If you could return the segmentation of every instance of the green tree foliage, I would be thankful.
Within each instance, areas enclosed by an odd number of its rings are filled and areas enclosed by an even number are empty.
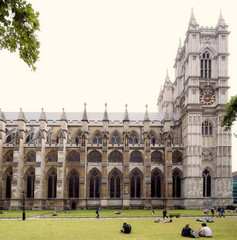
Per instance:
[[[236,120],[237,116],[237,95],[236,95],[230,99],[229,103],[226,104],[226,112],[222,119],[221,124],[222,127],[225,127],[225,130],[230,130],[231,127]]]
[[[39,50],[40,44],[37,38],[36,31],[39,30],[39,22],[38,18],[39,14],[38,12],[34,12],[34,10],[30,4],[23,0],[0,0],[0,49],[6,49],[12,52],[16,52],[18,49],[20,58],[24,60],[31,69],[35,71],[36,69],[35,64],[39,57]]]

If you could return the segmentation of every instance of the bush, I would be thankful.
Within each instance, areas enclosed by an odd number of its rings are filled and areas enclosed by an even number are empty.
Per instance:
[[[235,210],[236,208],[236,206],[232,205],[227,205],[226,209],[229,210]]]
[[[180,216],[180,214],[170,214],[169,217],[172,218],[174,217],[179,218]]]

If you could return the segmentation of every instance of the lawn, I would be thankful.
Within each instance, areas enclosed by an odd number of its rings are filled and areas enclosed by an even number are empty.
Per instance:
[[[195,230],[201,228],[201,223],[196,221],[196,218],[187,218],[173,218],[173,223],[154,223],[154,218],[136,219],[133,218],[129,219],[108,219],[104,218],[100,219],[94,219],[60,220],[59,219],[49,220],[28,220],[24,221],[18,220],[0,220],[0,240],[20,240],[24,239],[41,240],[53,239],[62,240],[60,239],[67,240],[81,239],[85,240],[89,239],[98,240],[102,239],[104,240],[111,239],[121,240],[119,239],[142,240],[148,239],[151,240],[163,239],[161,240],[187,239],[180,236],[181,228],[187,223],[189,223],[191,228]],[[213,230],[213,239],[218,240],[232,240],[236,239],[237,229],[237,217],[227,217],[225,218],[214,218],[214,223],[207,224]],[[120,229],[124,221],[132,225],[132,233],[128,235],[120,233]]]
[[[155,214],[153,215],[151,214],[152,210],[124,210],[123,209],[122,214],[117,215],[115,214],[115,210],[101,210],[100,213],[100,217],[103,218],[120,218],[122,217],[127,218],[134,217],[138,218],[151,217],[161,217],[162,215],[162,211],[160,208],[159,210],[155,209]],[[57,216],[53,218],[94,218],[96,215],[95,210],[73,210],[71,211],[66,211],[66,213],[63,211],[57,211]],[[168,216],[173,215],[179,214],[182,217],[190,217],[188,216],[203,217],[204,215],[203,210],[168,210]],[[38,211],[26,210],[26,218],[28,218],[34,216],[40,216],[43,218],[47,218],[52,217],[53,210],[43,210]],[[21,219],[22,215],[22,211],[11,211],[3,210],[4,214],[0,214],[0,219],[2,218],[6,219],[15,218]],[[229,212],[226,211],[225,215],[228,216],[233,216],[233,215],[237,216],[237,213],[233,213]],[[215,213],[215,217],[217,215],[216,211]]]

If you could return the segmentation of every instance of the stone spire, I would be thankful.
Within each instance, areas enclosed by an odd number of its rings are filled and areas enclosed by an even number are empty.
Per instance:
[[[20,112],[19,113],[17,121],[18,119],[18,121],[22,121],[26,122],[26,119],[24,114],[21,108],[20,107]]]
[[[167,69],[165,81],[165,85],[167,83],[171,83],[168,72],[168,69]]]
[[[88,122],[87,114],[86,109],[86,103],[84,103],[84,110],[82,118],[82,121],[87,121]]]
[[[146,108],[144,119],[144,122],[149,122],[150,121],[148,111],[148,105],[145,106]]]
[[[44,110],[43,107],[40,115],[39,121],[43,121],[47,122],[46,116],[44,111],[42,110]]]
[[[190,21],[189,20],[189,25],[196,26],[197,24],[196,20],[194,16],[193,8],[192,7]]]
[[[129,121],[129,118],[127,108],[128,105],[126,103],[125,108],[124,120],[122,121]]]
[[[192,7],[190,21],[189,20],[189,25],[188,29],[191,30],[198,30],[199,26],[196,21],[195,17],[194,16],[193,9]]]
[[[109,121],[108,117],[107,108],[107,103],[105,103],[105,108],[104,112],[103,121]]]
[[[224,27],[226,26],[226,24],[222,14],[222,10],[220,9],[219,19],[218,20],[217,27],[221,26]]]
[[[0,110],[0,121],[6,122],[6,120],[4,114],[1,110],[1,107]]]
[[[63,107],[61,116],[60,121],[66,121],[67,123],[67,118]]]

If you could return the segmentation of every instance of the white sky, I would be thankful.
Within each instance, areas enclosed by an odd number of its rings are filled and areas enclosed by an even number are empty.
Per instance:
[[[26,112],[39,112],[43,106],[45,112],[61,112],[63,107],[68,112],[81,112],[86,101],[88,112],[99,112],[104,111],[104,105],[107,101],[109,112],[124,112],[126,102],[129,112],[144,112],[147,103],[149,112],[157,112],[157,100],[162,83],[163,85],[167,68],[172,82],[174,79],[174,71],[173,67],[180,38],[183,43],[188,26],[192,7],[199,26],[215,27],[218,21],[220,8],[231,33],[229,37],[229,83],[230,87],[229,96],[236,95],[237,68],[233,61],[237,58],[237,22],[235,0],[172,0],[82,0],[28,0],[36,11],[40,11],[40,26],[39,39],[41,43],[40,60],[37,64],[38,71],[34,72],[15,54],[2,50],[0,54],[1,83],[0,106],[3,112],[17,112],[21,107]],[[237,171],[237,151],[233,151],[233,170]],[[236,147],[237,139],[233,137],[233,149]]]

